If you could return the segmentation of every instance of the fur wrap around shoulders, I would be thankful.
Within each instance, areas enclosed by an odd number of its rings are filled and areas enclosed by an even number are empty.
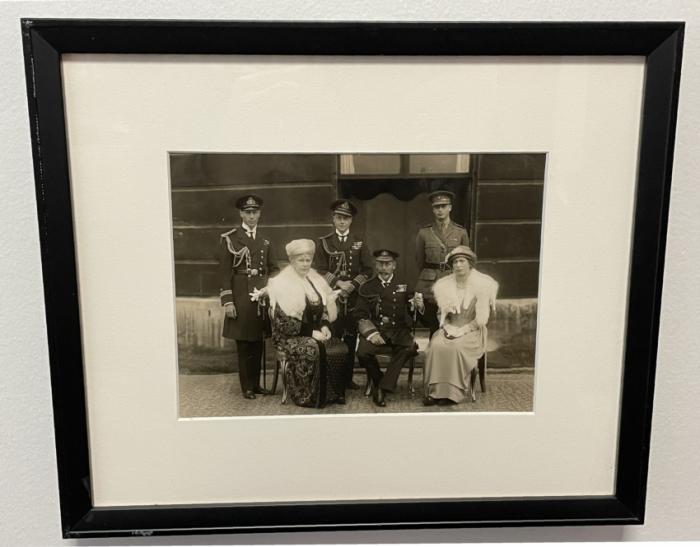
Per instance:
[[[437,281],[432,288],[440,313],[440,325],[442,326],[449,313],[458,313],[462,310],[468,308],[474,298],[476,299],[475,309],[476,313],[476,321],[479,326],[484,326],[488,321],[490,310],[495,310],[495,305],[498,288],[498,283],[488,275],[473,269],[468,276],[465,293],[458,290],[455,275],[451,274]]]
[[[306,306],[306,293],[304,285],[305,280],[296,273],[292,266],[288,265],[277,275],[269,280],[267,285],[272,317],[277,305],[288,316],[301,319]],[[306,276],[320,294],[329,317],[329,321],[333,322],[337,317],[337,307],[336,303],[337,293],[333,291],[324,278],[312,268]]]

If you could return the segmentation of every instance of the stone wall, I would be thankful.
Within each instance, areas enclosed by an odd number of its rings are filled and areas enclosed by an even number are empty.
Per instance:
[[[236,370],[235,343],[221,337],[223,314],[218,298],[178,297],[176,301],[176,311],[179,354],[179,365],[181,372],[190,373],[229,372]],[[498,368],[507,368],[534,367],[537,315],[537,299],[510,299],[498,301],[495,313],[489,321],[489,367]],[[427,342],[427,331],[419,330],[417,336],[422,350]],[[270,363],[274,355],[274,351],[268,341],[267,357]]]

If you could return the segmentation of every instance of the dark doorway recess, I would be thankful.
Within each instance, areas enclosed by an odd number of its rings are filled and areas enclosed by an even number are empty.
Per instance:
[[[359,213],[356,217],[354,228],[359,233],[364,233],[369,249],[390,248],[400,254],[397,271],[397,275],[412,285],[417,277],[418,271],[415,261],[415,236],[420,228],[432,222],[433,217],[428,195],[435,190],[449,190],[456,195],[452,213],[452,220],[468,228],[470,224],[469,213],[471,209],[471,175],[467,174],[460,176],[436,177],[411,177],[403,175],[388,177],[338,177],[338,192],[340,197],[351,200],[357,205]]]

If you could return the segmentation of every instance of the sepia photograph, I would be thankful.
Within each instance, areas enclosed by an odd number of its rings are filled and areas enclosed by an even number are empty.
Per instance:
[[[13,269],[42,280],[35,290],[18,290],[18,317],[39,309],[29,343],[17,343],[16,362],[32,361],[31,386],[21,400],[42,401],[45,449],[34,467],[51,470],[56,498],[53,537],[149,537],[168,534],[336,531],[560,525],[622,525],[647,523],[650,448],[657,416],[663,347],[681,353],[660,338],[667,278],[667,229],[684,23],[601,23],[465,22],[458,17],[407,22],[256,19],[243,20],[21,20],[28,105],[36,197],[11,201],[37,207],[20,217],[38,220],[38,233],[13,224],[35,270]],[[43,291],[43,306],[26,305]]]
[[[241,154],[171,153],[170,164],[178,343],[179,409],[181,417],[480,411],[532,412],[545,154]]]

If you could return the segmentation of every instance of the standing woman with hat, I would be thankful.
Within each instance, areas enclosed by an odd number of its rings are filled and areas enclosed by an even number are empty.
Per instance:
[[[451,220],[450,214],[455,196],[452,192],[445,190],[438,190],[428,195],[435,221],[420,229],[416,238],[416,261],[419,271],[418,280],[414,291],[424,293],[426,310],[422,322],[429,328],[431,336],[438,329],[437,308],[432,290],[433,284],[450,273],[446,258],[449,253],[458,246],[469,246],[469,237],[465,228]]]
[[[471,373],[486,350],[487,322],[491,311],[495,306],[498,284],[493,278],[474,269],[476,262],[476,255],[468,246],[458,246],[449,253],[446,258],[452,269],[452,273],[436,282],[433,289],[439,311],[440,328],[432,337],[427,351],[424,374],[425,397],[423,402],[427,406],[438,404],[452,404],[461,402],[468,396]]]
[[[274,260],[271,239],[258,228],[263,199],[253,194],[242,196],[235,201],[235,206],[240,210],[241,226],[220,235],[220,298],[225,314],[222,336],[236,341],[240,384],[243,395],[246,399],[255,399],[257,394],[269,393],[259,385],[265,335],[270,329],[265,317],[263,304],[258,292],[266,286],[269,276],[280,270]]]
[[[273,341],[277,349],[285,353],[288,363],[285,380],[289,396],[299,406],[320,408],[329,403],[345,404],[345,378],[344,369],[347,346],[336,338],[331,337],[331,323],[338,317],[336,301],[338,291],[333,291],[324,278],[311,268],[315,250],[315,243],[308,239],[292,240],[285,248],[291,263],[268,283]]]

